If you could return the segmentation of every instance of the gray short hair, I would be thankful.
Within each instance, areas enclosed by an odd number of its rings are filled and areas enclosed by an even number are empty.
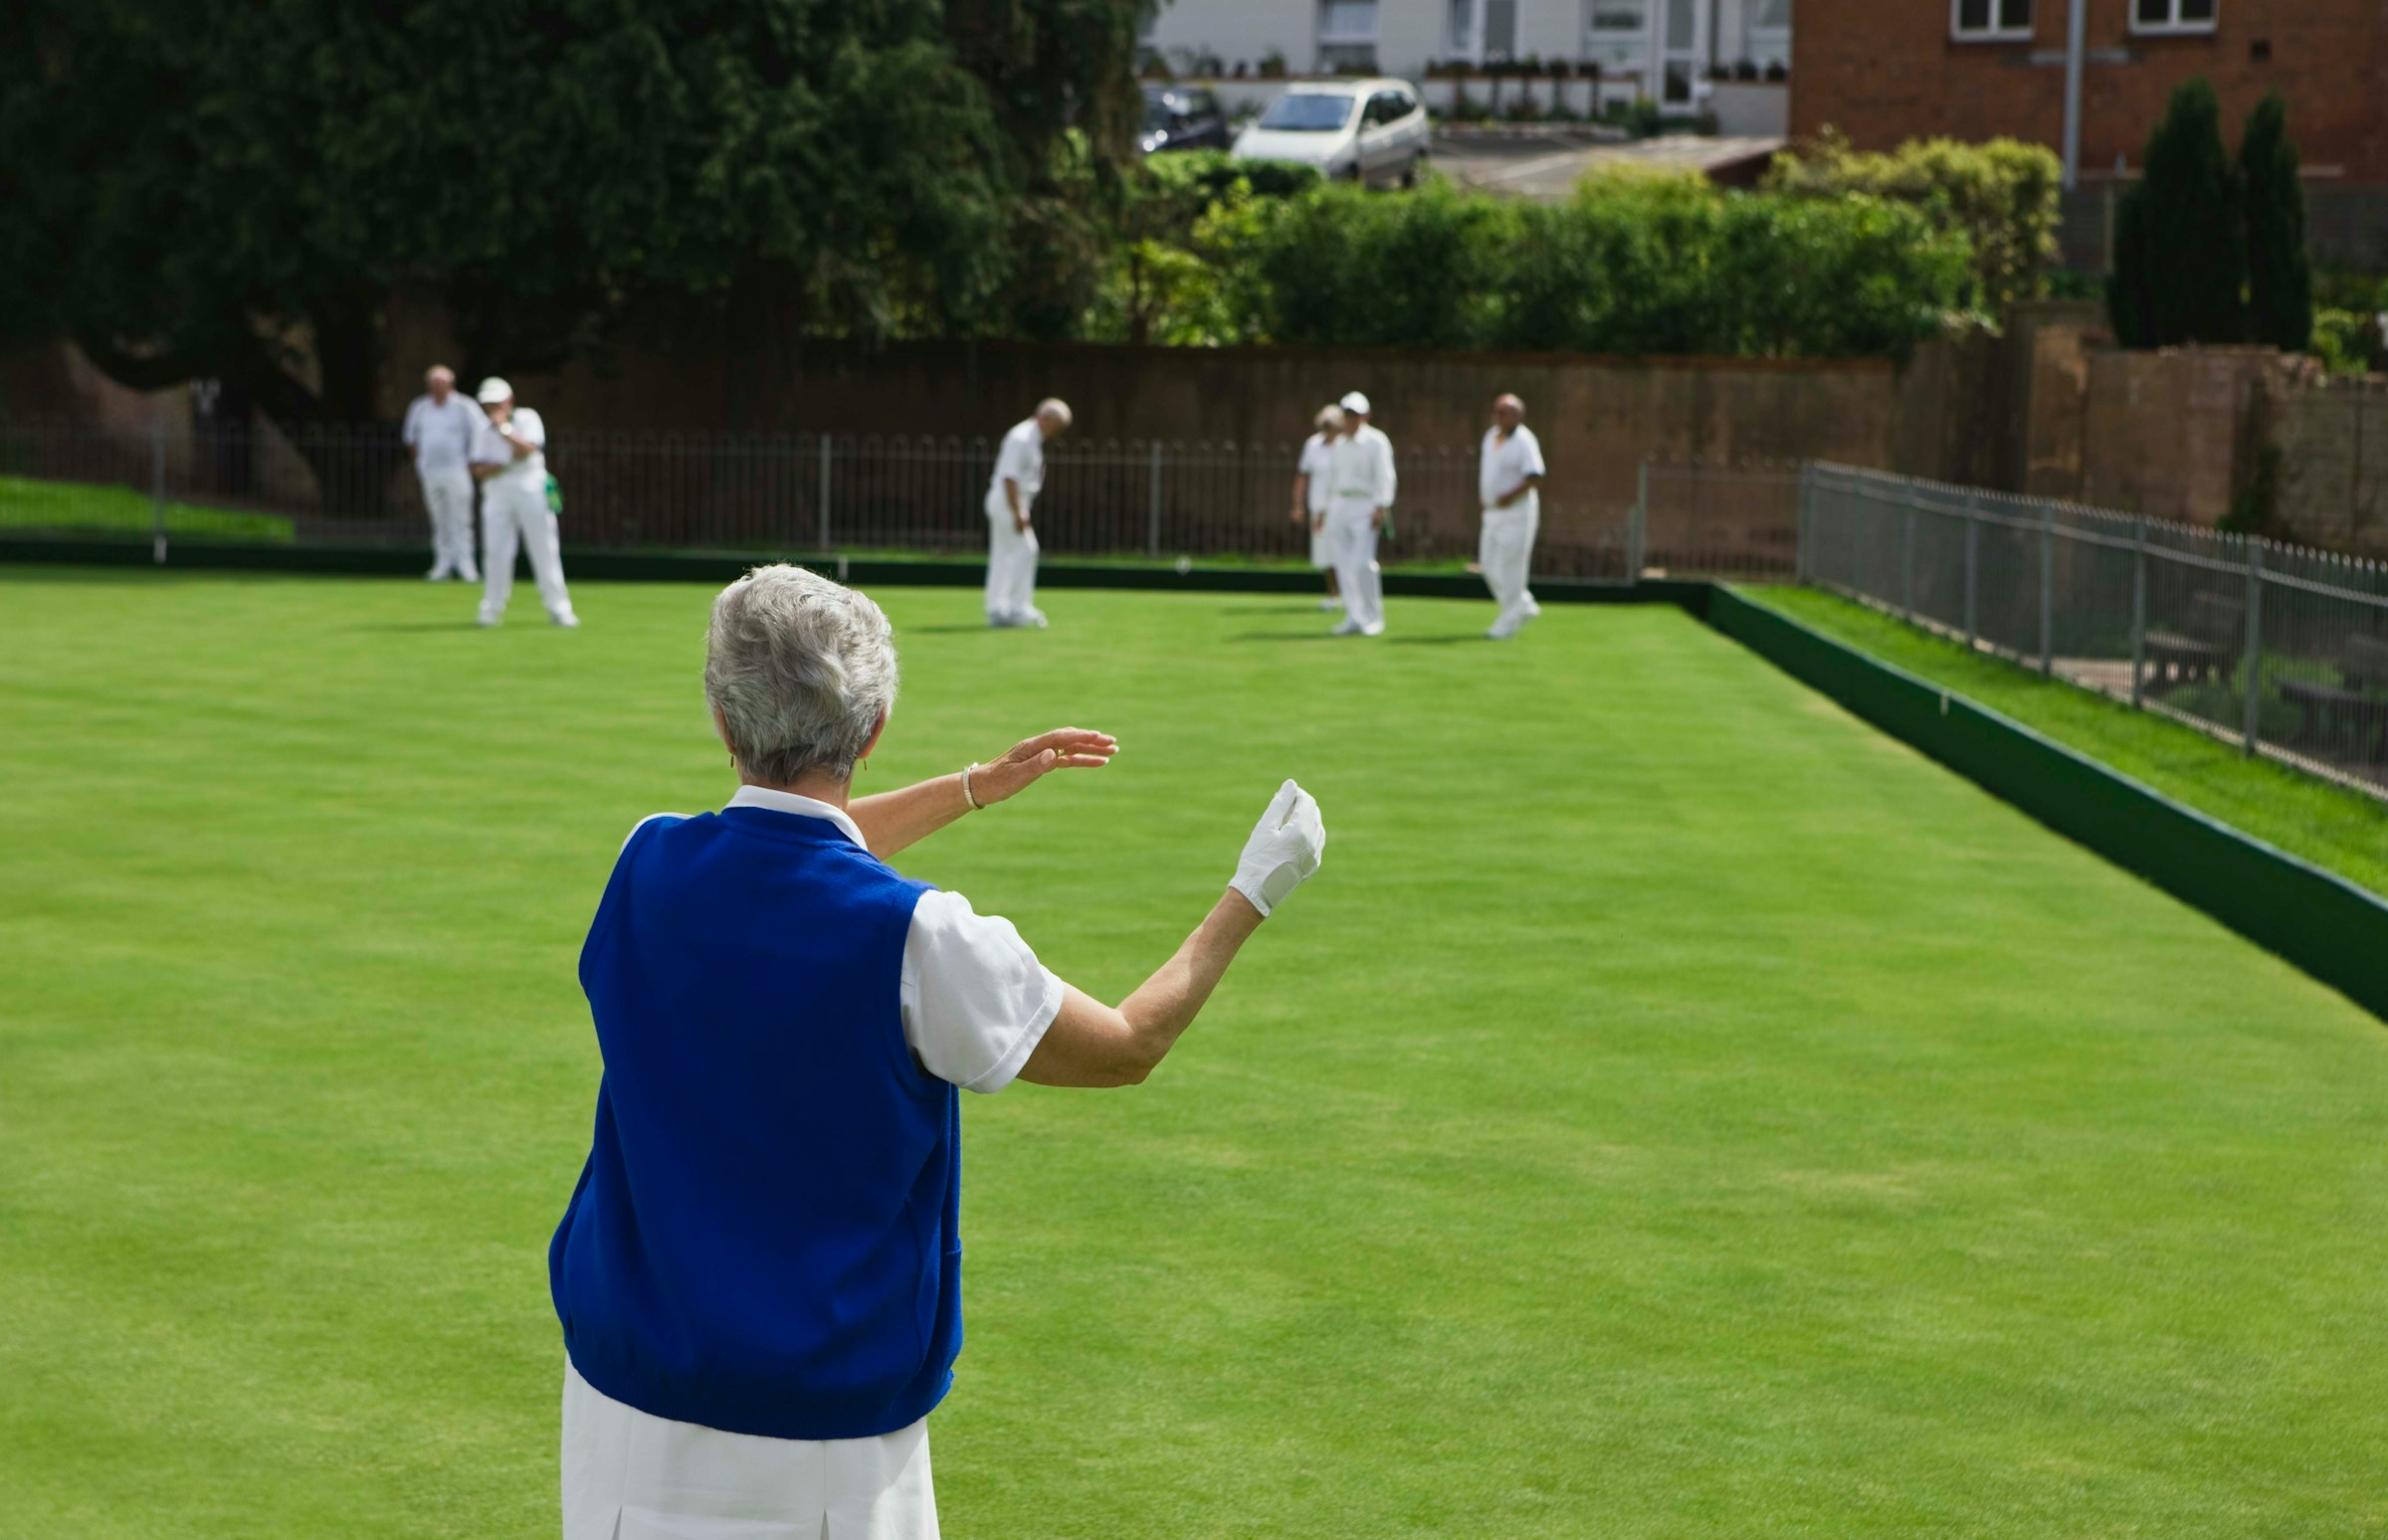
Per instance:
[[[897,665],[891,624],[871,598],[802,568],[779,563],[755,568],[715,597],[708,629],[704,680],[707,701],[720,712],[732,754],[746,778],[784,786],[815,770],[846,780],[883,717],[894,705],[897,688]]]

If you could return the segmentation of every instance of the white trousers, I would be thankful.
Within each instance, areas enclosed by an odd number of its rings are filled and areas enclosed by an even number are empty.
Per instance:
[[[527,555],[543,606],[551,617],[561,619],[574,614],[561,567],[557,520],[547,505],[544,485],[528,479],[499,477],[484,482],[483,500],[485,593],[480,612],[483,622],[493,624],[501,619],[510,597],[517,547]]]
[[[1383,624],[1381,577],[1376,557],[1380,531],[1371,524],[1372,506],[1361,499],[1342,500],[1328,515],[1326,533],[1346,617],[1364,627],[1374,628]]]
[[[782,1440],[729,1433],[652,1416],[601,1395],[567,1364],[562,1398],[561,1494],[563,1540],[937,1540],[938,1534],[925,1419],[896,1433],[874,1438],[826,1441]]]
[[[1322,571],[1331,570],[1334,564],[1330,540],[1324,526],[1326,510],[1314,508],[1309,511],[1309,561],[1313,569]]]
[[[467,581],[479,580],[474,554],[473,484],[469,472],[462,468],[418,474],[432,532],[434,563],[431,575],[437,579],[459,574]]]
[[[1498,606],[1501,620],[1533,612],[1535,605],[1527,585],[1531,551],[1539,526],[1538,502],[1530,495],[1509,508],[1488,508],[1484,511],[1480,539],[1480,560],[1486,582]]]
[[[1034,612],[1035,585],[1040,547],[1033,525],[1027,532],[1016,530],[1008,504],[999,496],[989,498],[985,505],[989,526],[989,552],[985,589],[985,611],[990,622],[1024,620]]]

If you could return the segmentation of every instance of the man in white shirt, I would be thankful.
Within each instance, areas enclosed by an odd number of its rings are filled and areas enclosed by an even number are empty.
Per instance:
[[[1504,393],[1493,403],[1493,425],[1486,434],[1481,448],[1479,488],[1482,511],[1480,558],[1484,576],[1500,609],[1487,637],[1493,640],[1511,639],[1540,609],[1527,587],[1531,550],[1539,525],[1538,489],[1546,471],[1536,436],[1522,424],[1526,409],[1518,396]]]
[[[1008,431],[1001,440],[984,504],[990,536],[984,607],[990,628],[1045,627],[1048,619],[1033,603],[1040,546],[1031,522],[1033,505],[1043,483],[1045,442],[1066,430],[1073,420],[1069,406],[1057,398],[1047,398],[1031,416]]]
[[[479,406],[455,391],[453,371],[437,364],[425,373],[425,393],[410,404],[403,421],[402,438],[417,474],[432,531],[435,562],[427,576],[431,582],[453,577],[470,583],[482,580],[473,553],[473,481],[468,465],[474,439],[486,420]]]
[[[1329,451],[1330,495],[1325,528],[1346,616],[1334,629],[1332,635],[1382,636],[1384,629],[1381,579],[1376,558],[1378,542],[1398,487],[1392,448],[1386,435],[1367,421],[1371,405],[1365,395],[1354,390],[1340,400],[1346,430]]]
[[[579,626],[562,573],[557,521],[548,501],[543,423],[536,411],[516,407],[509,383],[492,376],[483,381],[476,395],[486,414],[473,451],[473,475],[482,481],[486,583],[478,624],[491,628],[500,623],[511,594],[517,546],[527,554],[542,603],[554,625],[568,629]]]
[[[1325,517],[1329,504],[1329,470],[1332,446],[1343,430],[1344,422],[1340,407],[1331,404],[1321,409],[1313,421],[1316,430],[1301,447],[1293,487],[1293,520],[1307,529],[1311,567],[1324,573],[1326,597],[1320,601],[1319,609],[1330,611],[1341,608],[1338,586],[1325,530]]]

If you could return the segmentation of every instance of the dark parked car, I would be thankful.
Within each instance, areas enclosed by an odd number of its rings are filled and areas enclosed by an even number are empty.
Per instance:
[[[1147,84],[1143,89],[1144,114],[1138,142],[1146,153],[1205,148],[1226,150],[1233,139],[1228,122],[1214,94],[1209,90]]]

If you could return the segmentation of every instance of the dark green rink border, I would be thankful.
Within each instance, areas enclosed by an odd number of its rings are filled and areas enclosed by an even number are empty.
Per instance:
[[[1811,687],[2068,838],[2187,903],[2388,1020],[2388,903],[2344,879],[2207,817],[2016,721],[1833,640],[1713,582],[1693,578],[1623,583],[1538,578],[1535,593],[1555,603],[1674,603]],[[1318,578],[1304,569],[1141,565],[1042,562],[1041,586],[1193,592],[1315,593]],[[411,549],[331,549],[185,540],[170,546],[165,568],[419,577],[424,555]],[[588,580],[725,583],[765,558],[753,554],[567,552],[570,575]],[[984,581],[983,561],[853,559],[792,551],[785,558],[856,585],[977,587]],[[0,563],[153,568],[146,542],[0,539]],[[1490,601],[1483,582],[1472,575],[1387,571],[1388,595]]]
[[[778,555],[746,553],[632,553],[565,548],[568,577],[596,581],[727,583],[761,561],[783,559],[858,586],[889,585],[977,588],[984,583],[985,562],[968,559],[852,559],[802,550]],[[1183,572],[1165,564],[1074,563],[1065,559],[1040,562],[1040,587],[1316,594],[1319,576],[1306,569],[1193,565]],[[328,548],[190,540],[171,543],[163,570],[221,570],[420,577],[426,557],[416,549]],[[150,545],[127,540],[0,539],[0,563],[152,568]],[[1563,603],[1667,602],[1696,608],[1707,584],[1697,581],[1613,582],[1543,578],[1534,583],[1537,596]],[[1387,595],[1492,601],[1481,577],[1452,573],[1408,573],[1390,569],[1382,575]]]
[[[2016,721],[1845,645],[1718,584],[1695,609],[1710,626],[1879,728],[1974,782],[2060,834],[2177,897],[2388,1021],[2388,903],[2339,876],[2188,808]]]

